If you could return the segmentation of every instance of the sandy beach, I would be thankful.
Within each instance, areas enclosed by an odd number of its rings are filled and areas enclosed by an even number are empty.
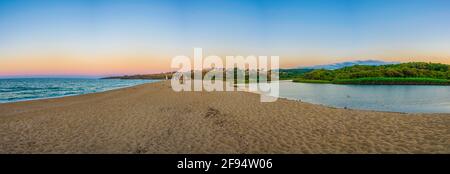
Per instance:
[[[272,103],[261,103],[257,94],[245,92],[173,92],[169,82],[156,82],[107,92],[52,99],[0,104],[0,153],[450,153],[450,114],[407,114],[339,109],[282,99]]]

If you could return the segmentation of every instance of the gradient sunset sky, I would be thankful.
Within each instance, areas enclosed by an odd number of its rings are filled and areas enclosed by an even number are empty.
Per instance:
[[[280,56],[280,66],[291,67],[340,62],[340,61],[373,59],[404,62],[413,61],[438,62],[450,64],[450,1],[446,0],[247,0],[73,0],[0,0],[0,77],[59,76],[87,76],[98,77],[112,75],[152,73],[156,72],[169,71],[171,58],[178,55],[192,56],[194,47],[203,48],[205,56],[213,54],[221,56],[234,55],[251,55]]]

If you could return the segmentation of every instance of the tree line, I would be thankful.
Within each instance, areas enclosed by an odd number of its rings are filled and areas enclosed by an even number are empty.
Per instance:
[[[371,66],[365,65],[357,65],[349,67],[345,67],[340,69],[334,70],[329,70],[321,69],[308,72],[302,75],[301,79],[316,80],[323,80],[330,81],[346,79],[373,78],[422,78],[445,79],[450,80],[450,65],[436,63],[414,62],[409,62],[411,63],[406,63],[390,65]]]

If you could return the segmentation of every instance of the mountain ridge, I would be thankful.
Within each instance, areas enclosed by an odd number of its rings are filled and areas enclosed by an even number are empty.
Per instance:
[[[320,69],[333,70],[351,66],[358,65],[367,65],[376,66],[385,65],[398,64],[401,62],[390,62],[378,60],[370,59],[366,60],[363,60],[347,61],[330,64],[317,65],[311,66],[301,66],[296,68],[301,69]]]

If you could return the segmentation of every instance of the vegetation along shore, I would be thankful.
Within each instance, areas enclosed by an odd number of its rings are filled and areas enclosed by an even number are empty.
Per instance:
[[[319,69],[304,73],[293,79],[294,82],[311,83],[322,83],[345,84],[376,85],[450,85],[450,65],[435,63],[411,62],[413,63],[407,63],[388,65],[373,66],[363,65],[357,65],[334,70]]]

